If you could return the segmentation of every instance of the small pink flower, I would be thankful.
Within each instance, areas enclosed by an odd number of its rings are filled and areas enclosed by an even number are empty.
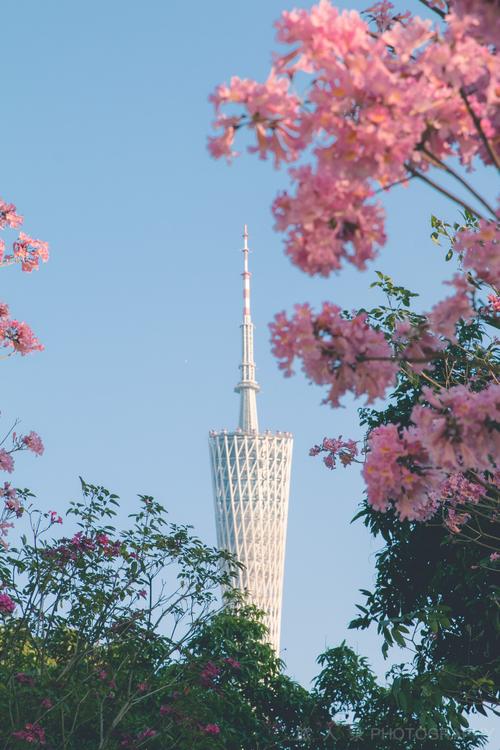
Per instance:
[[[44,446],[42,441],[39,435],[32,430],[30,433],[22,438],[22,442],[27,449],[37,454],[38,455],[42,455],[44,451]]]
[[[496,552],[494,552],[489,556],[490,561],[494,562],[500,559],[500,553]]]
[[[238,669],[242,668],[240,662],[231,657],[228,657],[224,659],[225,663],[232,667],[234,669]]]
[[[5,614],[11,614],[14,610],[16,605],[15,604],[8,594],[2,593],[0,595],[0,613]]]
[[[6,471],[10,473],[13,471],[14,466],[14,462],[12,456],[4,449],[0,449],[0,469]]]
[[[174,708],[172,706],[165,704],[164,704],[160,706],[160,715],[166,715],[170,714],[174,712]]]
[[[41,705],[44,709],[48,709],[47,710],[53,707],[53,703],[51,699],[49,698],[45,698],[41,701]]]
[[[499,313],[500,311],[500,296],[499,296],[495,294],[491,294],[487,296],[490,303],[491,308],[495,313]]]
[[[145,589],[138,591],[138,596],[145,599],[147,595],[147,593]]]
[[[142,693],[146,692],[149,690],[150,686],[147,682],[140,682],[137,686],[137,690]]]
[[[45,730],[37,723],[27,723],[23,729],[13,733],[13,736],[28,743],[33,744],[46,745]]]
[[[99,671],[97,676],[100,681],[104,681],[107,677],[107,672],[104,670],[100,670],[102,671]]]
[[[201,672],[200,677],[200,681],[203,686],[208,687],[212,686],[213,680],[220,674],[220,670],[212,661],[208,661],[205,666]]]
[[[209,723],[210,724],[202,725],[200,727],[201,731],[209,735],[219,735],[220,733],[220,728],[217,724],[213,724]]]
[[[56,511],[49,511],[50,513],[50,519],[52,524],[62,524],[63,522],[62,518],[58,515]]]

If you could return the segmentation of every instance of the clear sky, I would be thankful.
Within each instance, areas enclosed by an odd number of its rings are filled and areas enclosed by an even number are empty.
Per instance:
[[[310,279],[293,267],[283,254],[282,237],[275,233],[269,205],[278,189],[287,186],[286,172],[246,155],[229,167],[211,160],[204,145],[213,114],[206,98],[216,84],[233,76],[266,77],[274,38],[273,23],[290,0],[186,2],[179,0],[88,0],[77,2],[18,0],[4,8],[2,19],[3,148],[1,197],[14,202],[26,218],[25,231],[51,243],[51,262],[30,276],[12,268],[2,271],[3,295],[15,316],[30,323],[46,347],[44,353],[3,361],[2,427],[7,428],[15,418],[41,434],[46,446],[44,457],[20,456],[15,483],[32,488],[45,508],[65,509],[68,499],[78,496],[78,475],[118,492],[128,513],[135,508],[137,493],[153,494],[167,506],[174,521],[192,523],[205,542],[216,543],[207,442],[208,429],[236,426],[238,403],[233,388],[238,379],[242,226],[249,224],[257,364],[260,426],[295,433],[281,646],[289,673],[306,684],[316,672],[315,657],[326,647],[344,639],[367,655],[380,674],[385,670],[376,634],[346,631],[361,589],[372,587],[375,545],[361,524],[348,525],[362,494],[362,483],[355,468],[331,473],[308,455],[309,446],[327,436],[360,437],[355,402],[335,411],[321,405],[322,393],[299,376],[285,381],[270,354],[267,325],[275,313],[298,302],[332,300],[347,308],[375,303],[377,296],[366,292],[377,268],[422,294],[419,304],[426,308],[441,295],[441,280],[452,272],[428,237],[430,212],[454,220],[456,208],[418,185],[395,190],[387,200],[389,241],[380,258],[363,274],[351,268],[328,280]],[[491,197],[491,178],[481,173],[477,181]],[[362,9],[368,1],[339,2],[341,6]]]

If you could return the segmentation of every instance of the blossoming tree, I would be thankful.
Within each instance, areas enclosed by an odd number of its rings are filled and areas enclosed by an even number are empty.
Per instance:
[[[23,272],[29,273],[39,268],[40,262],[47,262],[49,255],[48,243],[33,238],[21,231],[8,251],[4,239],[0,237],[0,268],[19,263]],[[27,323],[11,317],[8,305],[0,300],[0,347],[6,351],[8,356],[17,353],[23,356],[33,352],[43,350],[42,346]],[[11,474],[14,468],[13,453],[28,449],[38,455],[42,455],[44,448],[41,438],[33,431],[25,435],[19,435],[14,431],[15,424],[0,441],[0,470]],[[9,482],[5,482],[0,489],[0,496],[5,500],[0,512],[0,545],[6,546],[5,536],[12,525],[11,519],[22,514],[23,510],[19,495]],[[15,206],[0,199],[0,231],[19,228],[23,222],[23,217],[18,214]],[[7,593],[1,593],[2,598],[8,597]]]
[[[256,138],[248,150],[288,166],[291,188],[277,195],[272,208],[278,231],[285,233],[285,250],[292,262],[309,275],[327,276],[350,264],[363,271],[387,241],[382,195],[415,179],[454,203],[461,215],[452,226],[433,215],[430,238],[446,249],[446,259],[455,265],[449,295],[428,310],[417,313],[410,307],[414,294],[380,271],[374,284],[388,297],[388,305],[346,312],[331,301],[315,312],[308,303],[296,305],[294,313],[279,313],[271,325],[272,348],[286,376],[298,361],[309,380],[326,388],[325,402],[336,408],[346,392],[367,399],[360,418],[369,429],[362,445],[341,438],[326,438],[311,449],[312,455],[322,454],[328,468],[362,462],[368,500],[360,513],[374,534],[382,534],[386,543],[377,560],[377,585],[352,626],[365,627],[375,621],[384,638],[384,653],[394,643],[414,648],[417,674],[431,673],[427,687],[473,711],[497,704],[500,667],[493,644],[498,595],[488,577],[500,557],[499,507],[500,393],[497,341],[500,305],[499,216],[494,204],[469,178],[477,164],[497,171],[500,167],[499,64],[496,48],[500,34],[499,4],[485,0],[421,0],[430,20],[397,10],[385,0],[361,13],[337,9],[327,0],[307,10],[285,11],[277,24],[278,40],[288,49],[276,56],[265,83],[233,78],[213,92],[216,134],[208,140],[212,156],[233,159],[236,134],[245,128]],[[372,402],[390,395],[392,399],[383,411],[375,411]]]
[[[384,210],[376,195],[415,178],[454,201],[462,209],[465,221],[453,228],[433,217],[433,238],[450,240],[448,258],[457,258],[460,267],[449,283],[453,293],[420,316],[408,310],[409,295],[398,298],[398,309],[346,312],[331,302],[315,313],[308,304],[297,305],[294,314],[279,313],[271,327],[273,350],[287,376],[298,358],[309,380],[329,387],[325,400],[335,407],[345,392],[367,397],[368,404],[395,388],[401,373],[411,372],[424,386],[407,425],[393,424],[377,427],[368,436],[364,469],[369,502],[380,511],[394,506],[402,519],[428,519],[452,496],[454,505],[481,505],[483,498],[498,500],[495,457],[499,455],[500,388],[489,344],[479,354],[462,347],[458,359],[470,365],[465,382],[452,371],[445,385],[431,376],[437,361],[449,361],[449,345],[456,345],[452,356],[457,357],[456,325],[462,323],[498,326],[500,262],[496,208],[453,166],[456,160],[470,171],[477,160],[498,169],[499,65],[493,44],[500,20],[492,2],[426,2],[445,24],[395,12],[389,2],[376,3],[364,16],[353,11],[341,13],[326,0],[309,10],[286,11],[277,25],[279,40],[291,50],[276,57],[268,80],[263,84],[237,78],[215,90],[216,128],[223,131],[209,140],[213,156],[234,157],[233,142],[237,131],[245,126],[255,133],[257,143],[249,150],[289,165],[293,191],[280,193],[272,206],[277,229],[286,233],[286,254],[307,274],[329,275],[349,262],[362,270],[386,242]],[[441,184],[435,173],[440,171],[455,179],[464,193],[456,194]],[[467,520],[468,513],[454,513],[449,526],[456,529]],[[294,90],[294,80],[309,81],[301,98]],[[395,285],[381,274],[380,286]],[[344,458],[355,459],[352,450],[343,451]],[[499,553],[491,539],[490,554]]]

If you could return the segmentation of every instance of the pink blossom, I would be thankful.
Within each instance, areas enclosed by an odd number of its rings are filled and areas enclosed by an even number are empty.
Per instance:
[[[0,544],[4,549],[8,549],[8,544],[3,537],[6,537],[8,533],[8,529],[13,528],[13,524],[5,521],[0,521]]]
[[[296,305],[294,317],[288,319],[285,313],[278,314],[270,327],[273,353],[287,376],[293,374],[292,365],[296,357],[302,360],[302,367],[309,380],[318,384],[331,386],[325,401],[338,407],[340,397],[349,390],[356,396],[366,394],[368,403],[385,394],[387,388],[394,385],[398,368],[391,349],[383,334],[368,326],[366,314],[360,312],[351,320],[343,319],[340,308],[325,302],[322,311],[315,317],[308,305]]]
[[[92,552],[95,548],[95,544],[91,538],[84,535],[82,531],[75,534],[69,542],[73,549],[79,552],[86,553]]]
[[[4,449],[0,447],[0,469],[7,472],[12,473],[14,466],[14,461],[11,455]]]
[[[266,158],[269,152],[273,154],[277,166],[283,160],[289,160],[296,155],[295,143],[297,126],[295,122],[299,111],[299,98],[289,92],[289,81],[279,76],[272,70],[266,82],[262,84],[236,77],[231,78],[230,86],[224,85],[219,86],[210,98],[216,108],[216,119],[214,125],[216,129],[222,129],[222,134],[209,140],[209,148],[213,156],[217,158],[223,155],[229,158],[235,154],[231,148],[236,129],[241,123],[241,118],[229,117],[220,113],[221,105],[234,104],[244,104],[248,113],[248,125],[256,134],[257,145],[248,149],[252,151],[257,151],[261,158]]]
[[[484,21],[498,10],[486,1],[459,0],[443,27],[409,14],[393,14],[391,4],[383,0],[367,11],[379,28],[376,34],[355,10],[341,12],[326,0],[309,9],[284,12],[278,23],[278,42],[289,47],[274,59],[270,75],[265,84],[233,77],[229,85],[219,86],[211,98],[216,112],[215,127],[223,132],[210,140],[210,150],[215,157],[234,155],[233,144],[236,134],[246,127],[256,139],[252,147],[263,159],[272,154],[277,165],[284,161],[294,165],[290,173],[295,188],[278,196],[274,205],[277,229],[287,233],[287,254],[306,272],[326,275],[347,261],[362,269],[385,242],[384,215],[380,205],[373,202],[374,186],[385,190],[417,173],[426,173],[433,163],[424,149],[442,161],[456,155],[467,167],[477,155],[486,163],[492,162],[459,91],[468,91],[469,103],[490,139],[498,129],[498,65],[494,49],[484,44],[484,33],[498,26],[498,20]],[[472,265],[483,280],[484,262],[470,252]],[[301,100],[291,86],[300,73]],[[491,276],[493,259],[488,250],[488,272]]]
[[[342,260],[346,260],[362,270],[366,267],[366,262],[375,257],[377,248],[385,244],[384,213],[380,203],[368,203],[374,192],[361,182],[347,179],[336,172],[331,173],[330,168],[320,168],[315,172],[309,167],[300,167],[291,171],[292,178],[297,185],[295,197],[286,192],[278,196],[273,205],[273,213],[276,220],[276,228],[280,231],[289,231],[285,250],[294,263],[307,273],[326,276],[340,269]]]
[[[493,552],[489,557],[490,561],[494,562],[500,559],[500,553],[496,552]]]
[[[0,614],[12,614],[16,606],[15,603],[8,594],[0,593]]]
[[[225,663],[229,665],[232,669],[239,670],[241,667],[241,663],[233,658],[231,657],[226,657],[224,660]]]
[[[404,430],[401,435],[396,425],[390,424],[375,428],[369,435],[369,448],[363,472],[367,488],[367,500],[376,510],[385,511],[393,504],[401,519],[424,520],[435,512],[435,507],[428,495],[429,488],[443,480],[445,475],[432,468],[427,452],[414,430]]]
[[[137,688],[138,692],[144,693],[148,691],[150,688],[150,687],[149,683],[145,682],[140,682],[139,684],[138,682]]]
[[[62,516],[58,515],[56,511],[49,511],[50,515],[50,519],[52,524],[61,524],[63,523]]]
[[[22,438],[22,442],[27,449],[37,454],[38,455],[42,455],[44,451],[44,446],[42,441],[39,435],[32,430],[30,433]]]
[[[468,24],[470,34],[487,44],[497,45],[500,37],[500,17],[497,6],[489,0],[453,0],[452,6],[453,14],[458,17],[465,16]]]
[[[12,228],[18,228],[23,222],[23,217],[17,214],[15,205],[6,203],[4,200],[0,199],[0,229],[4,229],[6,226]]]
[[[6,347],[11,347],[14,351],[19,353],[23,356],[34,351],[42,351],[43,347],[33,333],[30,327],[25,323],[12,319],[0,318],[0,345]]]
[[[459,320],[469,321],[476,315],[469,299],[471,288],[463,276],[457,274],[449,284],[454,286],[456,290],[455,294],[442,300],[433,307],[428,317],[432,331],[452,341],[456,341],[455,330]]]
[[[451,472],[470,470],[484,471],[493,469],[493,462],[500,454],[500,432],[496,426],[500,421],[500,385],[492,384],[487,388],[475,393],[463,384],[435,393],[429,388],[423,388],[423,397],[430,405],[417,405],[412,409],[411,419],[415,426],[416,433],[428,452],[433,465]]]
[[[200,728],[203,733],[210,735],[219,735],[220,733],[220,727],[216,724],[209,724],[211,723],[204,725],[200,725]]]
[[[370,20],[374,22],[378,30],[382,32],[390,28],[395,22],[404,23],[405,19],[409,18],[411,14],[408,11],[403,14],[394,13],[394,5],[387,0],[381,0],[362,12],[362,14],[367,16]]]
[[[491,308],[494,313],[500,313],[500,296],[499,296],[495,294],[492,294],[488,295],[488,300],[490,304]]]
[[[463,265],[465,269],[473,270],[480,279],[492,285],[498,285],[500,281],[500,231],[497,225],[492,222],[480,220],[478,230],[464,230],[458,233],[454,247],[455,251],[463,255]]]
[[[393,338],[393,342],[396,346],[398,351],[399,357],[412,366],[412,370],[418,373],[426,369],[430,369],[430,363],[437,353],[445,348],[446,344],[429,330],[426,324],[418,326],[413,325],[407,320],[397,322]]]
[[[139,591],[138,592],[138,596],[144,599],[145,599],[147,595],[147,591],[143,589]]]
[[[47,710],[51,709],[53,707],[53,703],[51,699],[49,698],[44,698],[41,702],[42,709],[43,708]]]
[[[23,232],[21,232],[18,239],[14,244],[13,259],[20,262],[22,270],[26,272],[30,272],[39,268],[40,261],[47,262],[49,257],[48,243],[37,239],[32,238]]]
[[[7,510],[14,513],[18,518],[22,516],[24,509],[21,504],[20,500],[18,499],[17,492],[11,485],[9,482],[5,482],[3,487],[0,487],[0,497],[4,497],[6,511]]]
[[[344,467],[350,465],[355,459],[358,454],[357,446],[355,441],[351,440],[344,441],[341,436],[338,438],[324,438],[322,444],[313,446],[309,451],[309,455],[314,456],[318,455],[324,451],[327,455],[322,458],[327,468],[332,469],[336,468],[336,459],[338,458]]]
[[[203,686],[207,687],[211,687],[215,678],[219,675],[220,669],[212,661],[208,661],[201,672],[200,677],[200,681]]]
[[[13,733],[12,736],[20,740],[23,740],[28,743],[33,744],[46,745],[45,730],[37,723],[27,723],[23,729]]]

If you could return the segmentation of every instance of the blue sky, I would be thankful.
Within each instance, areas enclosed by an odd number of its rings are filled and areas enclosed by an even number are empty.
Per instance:
[[[239,407],[233,389],[238,378],[242,226],[249,223],[251,258],[261,427],[291,431],[295,434],[282,633],[283,656],[292,675],[305,683],[316,673],[315,658],[321,650],[344,639],[367,655],[379,672],[384,670],[376,634],[346,631],[361,589],[373,583],[375,545],[361,524],[348,525],[363,491],[356,469],[329,472],[307,454],[310,446],[326,435],[360,436],[355,402],[335,411],[321,405],[322,392],[299,376],[285,381],[269,351],[267,324],[275,313],[298,302],[332,300],[347,308],[373,303],[378,297],[367,290],[375,269],[384,270],[422,295],[418,304],[427,307],[441,295],[441,281],[452,272],[428,237],[430,213],[454,220],[456,208],[418,184],[396,189],[387,199],[389,243],[379,258],[364,275],[351,268],[330,279],[310,279],[293,267],[283,254],[282,238],[274,232],[270,204],[277,190],[287,185],[286,173],[246,155],[229,167],[211,160],[204,146],[213,114],[206,98],[215,85],[235,74],[263,79],[267,74],[274,34],[272,23],[289,4],[286,0],[180,2],[118,0],[75,2],[21,0],[4,10],[1,55],[3,71],[3,197],[14,202],[26,218],[25,231],[51,242],[51,261],[31,276],[13,268],[2,271],[5,298],[15,316],[30,323],[47,348],[41,354],[4,361],[3,428],[16,418],[42,435],[47,449],[43,457],[20,456],[15,481],[36,491],[43,507],[61,509],[78,494],[78,475],[118,492],[128,512],[134,510],[137,493],[153,494],[167,506],[174,521],[192,523],[205,541],[216,542],[207,445],[208,429],[235,426]],[[493,179],[481,172],[476,181],[491,196]],[[363,8],[368,2],[341,2],[340,6]]]

